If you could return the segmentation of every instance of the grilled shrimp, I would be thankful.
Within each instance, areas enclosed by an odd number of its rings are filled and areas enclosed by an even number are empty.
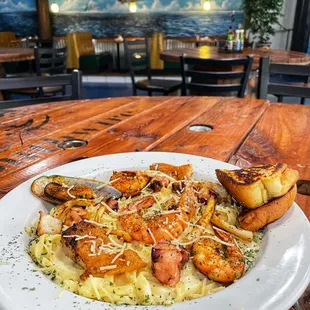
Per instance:
[[[126,197],[131,197],[139,194],[144,187],[148,184],[150,178],[144,173],[140,171],[122,171],[118,172],[113,172],[113,174],[110,179],[110,184],[118,190]]]
[[[162,241],[169,241],[179,236],[187,226],[186,221],[187,223],[188,218],[185,212],[178,206],[172,206],[170,210],[172,213],[156,215],[149,218],[144,218],[142,214],[142,210],[150,207],[155,203],[155,199],[151,196],[147,196],[136,202],[132,202],[124,213],[128,213],[119,217],[123,230],[129,233],[132,239],[149,244],[153,244]]]
[[[183,166],[176,166],[168,164],[162,163],[155,163],[157,164],[152,164],[150,167],[151,170],[159,171],[164,173],[178,180],[186,180],[190,179],[190,178],[193,173],[193,169],[191,164],[181,165]]]
[[[201,239],[193,245],[192,251],[193,255],[193,262],[197,269],[207,276],[210,279],[217,282],[228,284],[240,278],[243,274],[245,267],[245,261],[242,253],[231,236],[228,234],[217,230],[214,234],[222,240],[231,245],[226,245],[208,238],[204,239]]]

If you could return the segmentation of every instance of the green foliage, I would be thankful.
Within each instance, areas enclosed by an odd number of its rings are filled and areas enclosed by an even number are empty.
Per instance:
[[[242,8],[244,12],[246,21],[245,24],[245,28],[251,31],[254,36],[254,40],[258,38],[259,43],[266,43],[270,41],[270,37],[275,34],[274,25],[277,24],[282,11],[284,0],[242,0]]]

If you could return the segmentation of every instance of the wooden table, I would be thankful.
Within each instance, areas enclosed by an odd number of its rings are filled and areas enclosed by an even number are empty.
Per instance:
[[[38,105],[4,110],[0,110],[0,197],[27,179],[49,169],[66,163],[93,156],[123,152],[146,151],[165,151],[192,154],[214,158],[244,167],[254,164],[284,162],[299,171],[301,179],[310,179],[310,107],[297,105],[281,104],[270,104],[265,100],[212,97],[125,97],[115,98],[64,102]],[[59,147],[59,143],[74,139],[87,140],[87,145],[81,148],[66,150]],[[298,195],[296,201],[310,220],[310,197]],[[195,132],[189,130],[189,126],[194,124],[206,124],[212,126],[214,130],[207,132]]]
[[[310,179],[310,107],[298,105],[280,104],[269,104],[265,101],[252,99],[238,99],[214,97],[126,97],[55,103],[10,109],[0,111],[0,196],[4,194],[25,180],[41,172],[65,163],[83,158],[105,154],[134,151],[166,151],[193,154],[210,157],[242,166],[263,163],[285,162],[300,172],[301,179]],[[56,144],[71,139],[80,139],[88,141],[88,145],[74,150],[63,150]],[[188,127],[193,124],[207,124],[213,126],[213,130],[207,133],[189,131]],[[299,195],[297,200],[306,214],[310,217],[309,197]]]
[[[160,59],[165,61],[174,62],[179,62],[182,55],[185,54],[189,57],[199,58],[204,59],[218,59],[237,58],[241,58],[250,55],[254,55],[254,66],[257,67],[259,62],[259,59],[264,56],[270,56],[272,62],[279,63],[310,64],[310,55],[308,54],[293,51],[289,51],[272,49],[267,50],[263,49],[256,49],[248,48],[244,49],[243,53],[219,53],[217,47],[203,46],[198,48],[182,48],[166,50],[160,53]]]
[[[30,60],[34,59],[34,53],[33,49],[27,48],[0,48],[0,63],[7,62],[12,62],[21,61]]]
[[[0,78],[5,77],[5,73],[4,69],[1,64],[1,63],[8,62],[14,62],[30,60],[34,59],[34,50],[29,48],[0,48]],[[0,90],[0,100],[3,100],[2,92]]]

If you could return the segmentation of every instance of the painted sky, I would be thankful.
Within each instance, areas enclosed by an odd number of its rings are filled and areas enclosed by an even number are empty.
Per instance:
[[[32,11],[36,10],[36,7],[35,0],[0,0],[0,12],[7,12],[26,11]]]
[[[116,0],[50,0],[50,2],[56,2],[60,8],[60,12],[66,12],[75,11],[82,12],[86,10],[86,7],[88,12],[92,11],[93,12],[128,12],[128,5],[122,4]],[[139,12],[146,12],[163,11],[168,12],[193,11],[197,10],[201,11],[201,0],[146,0],[137,2]],[[242,0],[211,0],[211,10],[236,10],[240,9],[241,3]]]
[[[61,12],[84,12],[87,7],[87,12],[98,12],[102,11],[107,12],[128,12],[128,5],[122,4],[116,0],[50,0],[50,3],[55,2],[59,5]],[[146,0],[137,2],[140,13],[142,11],[146,12],[163,11],[176,12],[201,10],[201,0]],[[0,12],[32,11],[36,9],[35,0],[0,0]],[[211,0],[211,6],[212,10],[238,10],[241,5],[241,0]]]

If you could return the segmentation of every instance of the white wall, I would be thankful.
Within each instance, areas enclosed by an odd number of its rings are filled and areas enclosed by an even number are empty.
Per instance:
[[[294,20],[297,1],[298,0],[285,0],[285,2],[283,10],[283,14],[284,16],[280,18],[279,23],[284,27],[287,29],[292,29],[294,26]],[[277,30],[277,32],[273,38],[271,39],[272,45],[271,47],[275,49],[282,49],[282,50],[286,49],[286,43],[288,47],[289,50],[290,48],[290,44],[292,36],[292,30],[288,35],[288,32],[281,30],[281,26],[276,26]],[[287,39],[288,41],[288,45],[287,43]]]

